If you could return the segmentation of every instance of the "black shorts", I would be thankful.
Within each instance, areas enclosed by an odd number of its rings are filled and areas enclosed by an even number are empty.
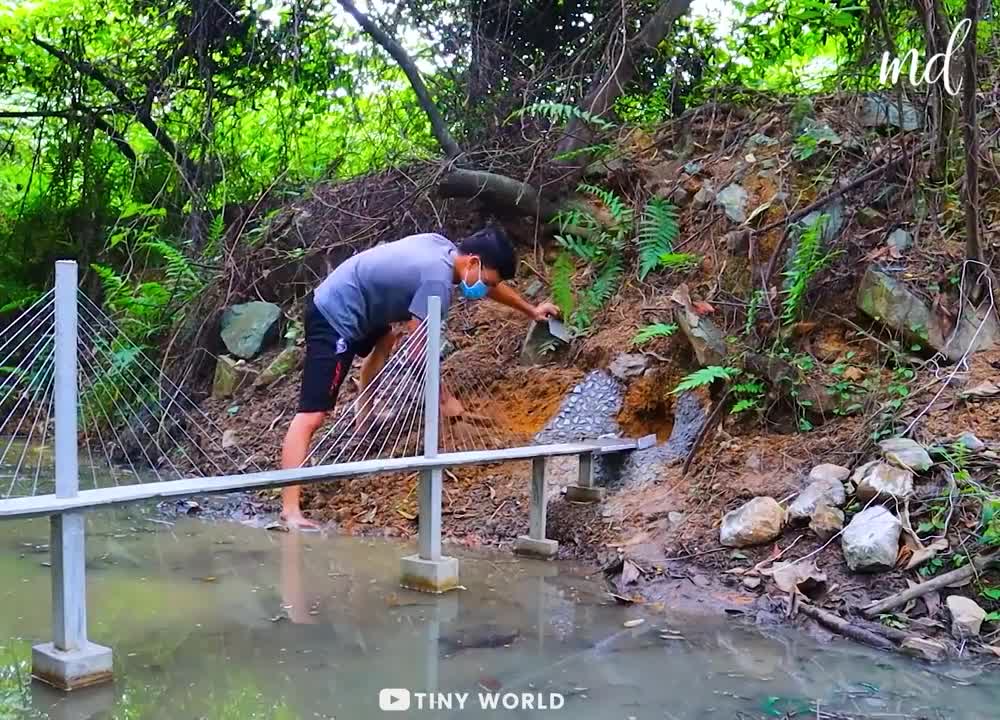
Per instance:
[[[381,337],[390,331],[388,327],[358,342],[348,342],[341,338],[315,305],[312,293],[305,300],[304,320],[306,348],[298,412],[329,412],[335,405],[338,394],[355,356],[367,357]]]

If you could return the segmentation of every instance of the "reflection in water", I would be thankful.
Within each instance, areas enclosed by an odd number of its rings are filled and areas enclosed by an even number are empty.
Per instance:
[[[623,623],[639,611],[610,604],[600,586],[562,564],[513,561],[509,556],[463,558],[463,591],[437,597],[401,590],[397,584],[399,557],[413,550],[399,545],[315,534],[271,533],[234,524],[210,524],[186,519],[168,526],[135,510],[89,517],[88,567],[91,638],[115,648],[116,684],[65,696],[26,682],[29,647],[49,634],[47,528],[44,520],[0,525],[0,718],[207,719],[380,718],[379,689],[473,693],[463,716],[519,718],[562,716],[591,720],[658,718],[666,719],[816,717],[816,708],[850,718],[995,718],[992,703],[1000,682],[966,667],[927,667],[844,643],[820,644],[784,628],[763,632],[730,623],[648,614],[646,624],[625,630]],[[552,711],[480,711],[475,693],[487,691],[561,693],[566,706]],[[399,716],[443,719],[449,713],[426,711]],[[667,627],[682,635],[661,636]]]

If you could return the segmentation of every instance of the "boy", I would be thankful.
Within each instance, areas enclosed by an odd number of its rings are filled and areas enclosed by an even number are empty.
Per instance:
[[[558,315],[558,309],[551,302],[532,305],[502,281],[514,278],[517,263],[514,249],[502,230],[487,227],[462,240],[457,247],[444,236],[432,233],[413,235],[366,250],[342,262],[306,300],[305,321],[306,349],[299,408],[287,431],[282,450],[282,469],[301,467],[313,436],[335,404],[341,386],[356,354],[364,358],[360,371],[359,386],[362,392],[384,365],[397,340],[390,325],[408,321],[408,330],[413,331],[426,316],[428,296],[440,296],[442,319],[446,317],[453,287],[458,285],[465,299],[488,298],[513,308],[538,322]],[[316,523],[303,517],[300,506],[300,487],[294,485],[283,489],[281,518],[292,527],[317,527]],[[442,413],[450,415],[461,414],[461,406],[442,386]]]

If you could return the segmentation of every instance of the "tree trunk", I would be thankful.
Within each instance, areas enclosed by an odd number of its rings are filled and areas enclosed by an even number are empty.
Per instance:
[[[979,237],[979,210],[978,165],[979,153],[978,136],[977,95],[977,50],[976,35],[978,20],[978,0],[966,0],[966,19],[970,24],[969,33],[965,42],[963,82],[964,119],[963,130],[965,149],[965,170],[966,260],[986,264]],[[976,268],[978,277],[980,268]]]
[[[692,0],[663,0],[634,37],[627,42],[620,55],[606,58],[607,65],[603,72],[595,78],[582,104],[582,109],[595,116],[604,116],[610,111],[613,105],[633,79],[638,62],[652,52],[666,36],[674,21],[687,12]],[[557,155],[578,150],[591,142],[592,134],[585,121],[574,117],[568,124],[557,147]],[[566,163],[576,166],[581,161],[577,158]]]

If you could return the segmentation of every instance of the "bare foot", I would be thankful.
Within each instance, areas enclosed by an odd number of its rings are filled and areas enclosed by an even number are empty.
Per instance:
[[[300,513],[288,514],[282,513],[280,519],[287,524],[290,528],[303,529],[319,529],[320,527],[319,523],[306,518]]]

